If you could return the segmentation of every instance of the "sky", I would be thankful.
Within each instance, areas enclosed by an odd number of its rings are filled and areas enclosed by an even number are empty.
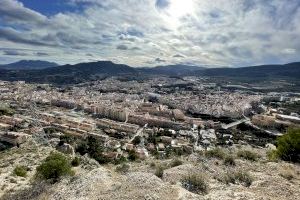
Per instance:
[[[184,64],[208,67],[239,67],[266,64],[279,64],[300,61],[300,0],[145,0],[0,0],[0,64],[8,63],[23,59],[44,60],[55,62],[62,64],[107,60],[136,67],[141,67],[176,64]]]

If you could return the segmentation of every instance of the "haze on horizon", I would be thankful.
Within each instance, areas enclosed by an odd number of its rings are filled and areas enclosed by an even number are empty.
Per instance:
[[[299,61],[300,43],[300,0],[285,1],[281,0],[162,0],[124,0],[120,1],[110,0],[53,0],[49,1],[31,0],[0,0],[0,64],[12,62],[23,59],[33,59],[53,61],[60,64],[84,62],[100,60],[108,60],[133,66],[150,66],[174,64],[187,64],[211,67],[226,66],[237,67],[264,64],[279,64]]]

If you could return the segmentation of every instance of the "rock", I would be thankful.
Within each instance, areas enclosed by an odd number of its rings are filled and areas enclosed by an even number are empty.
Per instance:
[[[65,143],[61,145],[56,147],[57,150],[65,154],[70,154],[72,157],[75,153],[74,148],[69,144]]]
[[[59,138],[53,138],[49,140],[49,142],[52,147],[55,147],[59,144],[60,140]]]
[[[269,150],[276,150],[276,146],[274,144],[268,143],[264,146]]]
[[[184,120],[185,119],[185,115],[184,114],[181,110],[177,109],[174,109],[173,111],[173,115],[176,120]]]
[[[200,134],[203,139],[207,139],[213,141],[215,141],[217,138],[215,132],[215,130],[213,129],[209,129],[207,130],[200,130]]]

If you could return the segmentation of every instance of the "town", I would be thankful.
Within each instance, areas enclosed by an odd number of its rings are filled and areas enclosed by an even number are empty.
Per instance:
[[[37,150],[45,148],[49,151],[55,150],[71,157],[87,156],[101,164],[107,164],[112,163],[116,165],[127,166],[121,163],[127,161],[134,161],[138,160],[147,162],[153,159],[163,160],[178,156],[179,157],[215,151],[220,148],[231,148],[237,145],[248,145],[255,149],[275,149],[276,137],[281,136],[291,127],[300,127],[299,109],[300,95],[296,93],[278,92],[263,92],[247,90],[237,85],[223,85],[204,78],[191,77],[175,78],[162,76],[147,79],[142,81],[130,80],[123,80],[117,77],[71,85],[58,86],[56,85],[27,83],[23,81],[0,81],[0,151],[8,152],[12,149],[24,148],[33,141],[37,146]],[[85,147],[93,144],[102,150],[95,153]]]
[[[141,83],[134,81],[123,82],[114,77],[101,81],[91,82],[75,85],[71,87],[59,88],[46,84],[28,84],[24,82],[1,82],[1,109],[14,110],[8,116],[5,112],[0,118],[1,140],[16,146],[26,141],[25,137],[31,137],[40,133],[49,138],[49,142],[59,134],[64,134],[84,138],[90,136],[95,137],[102,141],[107,150],[107,155],[114,159],[127,155],[128,150],[134,150],[140,158],[145,158],[155,151],[163,156],[167,148],[176,149],[185,152],[190,152],[213,148],[217,145],[229,145],[244,139],[256,145],[264,145],[257,136],[246,134],[236,128],[242,124],[265,139],[279,135],[291,125],[299,126],[300,122],[299,115],[295,112],[287,112],[282,107],[274,108],[273,104],[297,103],[300,99],[298,94],[263,93],[238,90],[233,90],[224,89],[214,83],[206,83],[202,80],[189,77],[181,80],[164,77],[145,81]]]

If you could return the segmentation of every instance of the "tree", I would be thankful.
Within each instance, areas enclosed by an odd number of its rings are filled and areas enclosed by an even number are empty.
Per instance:
[[[289,128],[286,134],[278,138],[277,143],[277,150],[276,152],[279,157],[284,160],[289,161],[296,162],[300,162],[300,128]]]
[[[55,152],[52,152],[47,158],[43,160],[41,164],[37,167],[37,176],[42,178],[43,179],[50,179],[55,182],[57,182],[61,176],[71,175],[72,173],[70,160],[65,156],[63,154]]]

